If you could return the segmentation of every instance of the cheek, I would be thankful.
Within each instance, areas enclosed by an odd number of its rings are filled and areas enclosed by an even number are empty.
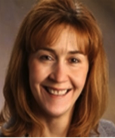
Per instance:
[[[29,67],[29,73],[30,79],[34,80],[32,81],[36,81],[39,82],[43,77],[43,73],[44,75],[45,70],[39,63],[38,61],[34,59],[34,60],[30,62]]]
[[[72,75],[73,73],[72,78],[74,86],[78,89],[79,87],[79,89],[83,89],[84,86],[86,81],[88,70],[88,68],[79,68],[79,69],[73,72]]]
[[[29,77],[31,82],[34,83],[40,83],[38,84],[42,83],[46,78],[47,80],[47,78],[50,73],[52,69],[52,66],[48,66],[41,63],[36,59],[33,59],[29,64]]]
[[[44,71],[44,69],[43,68],[36,59],[33,59],[33,61],[32,59],[30,63],[29,61],[29,77],[30,87],[33,94],[36,100],[37,97],[38,99],[38,93],[40,90],[40,84],[42,83],[44,76],[43,77]]]

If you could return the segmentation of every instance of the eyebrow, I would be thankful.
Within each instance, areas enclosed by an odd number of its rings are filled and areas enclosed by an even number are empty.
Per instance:
[[[56,54],[55,50],[51,49],[52,48],[42,47],[44,48],[39,48],[38,51],[43,50],[48,51],[54,54]],[[76,50],[74,51],[69,51],[68,54],[83,54],[83,55],[85,54],[81,51]]]

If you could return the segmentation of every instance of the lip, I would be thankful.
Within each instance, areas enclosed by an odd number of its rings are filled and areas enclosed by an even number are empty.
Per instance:
[[[64,90],[71,90],[73,88],[56,88],[48,86],[43,86],[41,87],[48,88],[59,91]]]
[[[59,88],[61,89],[52,87],[46,86],[42,86],[48,94],[52,95],[54,94],[52,94],[47,90],[50,89],[51,89],[59,91],[67,90],[67,91],[63,96],[65,95],[73,89],[71,88]],[[59,96],[59,95],[58,94],[58,96]]]

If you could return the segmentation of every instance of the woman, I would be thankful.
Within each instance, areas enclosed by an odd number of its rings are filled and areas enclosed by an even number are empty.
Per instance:
[[[25,18],[22,24],[15,42],[10,61],[5,82],[4,89],[5,105],[0,115],[1,131],[1,136],[41,136],[57,137],[76,136],[115,136],[115,126],[111,123],[104,120],[100,120],[106,108],[107,98],[107,82],[106,59],[103,47],[102,38],[100,30],[93,15],[81,4],[77,2],[76,3],[71,0],[41,0],[29,13]]]

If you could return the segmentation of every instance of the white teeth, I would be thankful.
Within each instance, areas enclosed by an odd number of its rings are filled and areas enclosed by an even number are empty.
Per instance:
[[[63,95],[67,92],[67,88],[66,90],[61,90],[57,91],[59,90],[53,90],[55,89],[48,88],[48,90],[51,94],[56,95]]]

